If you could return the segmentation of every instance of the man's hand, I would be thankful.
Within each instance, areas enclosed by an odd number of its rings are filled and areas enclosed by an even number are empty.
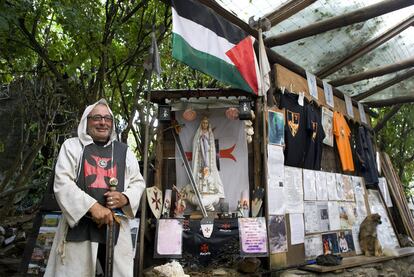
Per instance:
[[[123,193],[116,191],[109,191],[104,194],[104,195],[106,198],[106,207],[110,209],[121,208],[128,204],[129,203],[129,199]]]
[[[96,222],[99,226],[107,224],[112,224],[113,220],[113,218],[112,211],[106,207],[102,206],[97,201],[89,210],[90,214],[91,213],[92,219],[95,223]]]

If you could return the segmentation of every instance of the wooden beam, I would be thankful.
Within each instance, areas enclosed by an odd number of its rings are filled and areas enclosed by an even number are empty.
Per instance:
[[[317,1],[315,0],[291,0],[281,6],[275,11],[264,16],[266,18],[270,20],[271,24],[271,26],[274,26],[283,21]]]
[[[379,3],[362,8],[352,12],[333,17],[329,19],[315,23],[297,30],[284,33],[265,39],[266,46],[271,47],[277,46],[325,32],[331,30],[342,27],[361,22],[396,10],[401,9],[414,4],[413,1],[407,0],[386,0]]]
[[[409,58],[390,65],[375,68],[375,69],[364,71],[365,72],[355,74],[335,80],[330,82],[331,85],[336,86],[340,86],[357,82],[363,80],[381,76],[402,70],[414,66],[414,58]]]
[[[407,28],[414,24],[414,16],[410,16],[410,17],[406,19],[377,37],[368,41],[353,51],[348,55],[340,60],[330,65],[315,74],[321,78],[324,78],[332,74],[337,71],[341,68],[351,63],[360,57],[366,54],[389,40],[400,33]]]
[[[398,104],[414,103],[414,96],[403,96],[401,97],[396,97],[388,99],[366,102],[362,103],[372,108],[378,108],[392,106]]]
[[[394,106],[393,107],[384,117],[381,121],[377,123],[378,124],[374,127],[374,131],[377,133],[384,127],[389,119],[390,119],[399,111],[403,104],[398,104]]]
[[[414,76],[414,69],[411,69],[402,74],[398,75],[397,76],[378,85],[373,87],[367,91],[359,94],[353,97],[352,98],[358,101],[359,101],[368,97],[376,93],[394,85],[400,82],[413,76]]]

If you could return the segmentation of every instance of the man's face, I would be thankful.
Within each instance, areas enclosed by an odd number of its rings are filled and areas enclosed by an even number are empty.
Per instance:
[[[111,115],[106,105],[97,104],[88,116],[87,123],[87,133],[91,136],[94,141],[107,142],[110,136],[112,129],[113,124],[113,120]]]

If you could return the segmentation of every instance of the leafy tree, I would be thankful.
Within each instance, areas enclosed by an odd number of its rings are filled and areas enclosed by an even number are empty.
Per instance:
[[[0,195],[6,196],[3,202],[18,201],[17,192],[24,191],[47,179],[50,174],[57,151],[64,138],[72,133],[85,106],[103,97],[109,100],[111,106],[117,116],[123,142],[131,133],[135,141],[137,154],[141,159],[144,148],[144,132],[146,124],[150,125],[151,150],[154,144],[156,128],[155,116],[155,107],[147,103],[148,82],[151,76],[144,66],[148,63],[148,51],[151,45],[151,31],[155,33],[161,56],[163,71],[161,79],[152,77],[152,89],[171,88],[189,88],[211,86],[215,84],[210,78],[192,70],[173,60],[170,55],[171,43],[170,37],[171,29],[171,10],[168,3],[160,0],[103,1],[93,0],[89,1],[71,0],[54,1],[50,0],[29,1],[25,0],[0,1],[0,83],[12,85],[21,82],[23,89],[15,89],[14,94],[20,101],[22,113],[21,128],[24,128],[25,136],[17,142],[20,146],[10,169],[2,173],[3,179],[0,184]],[[1,211],[3,216],[14,211],[10,205]]]
[[[384,151],[389,154],[392,161],[403,184],[407,196],[410,196],[409,186],[409,182],[413,181],[414,169],[414,105],[410,104],[405,104],[400,109],[386,124],[384,128],[381,129],[377,136],[378,145],[381,151]],[[380,118],[389,112],[392,108],[384,108],[380,110]]]

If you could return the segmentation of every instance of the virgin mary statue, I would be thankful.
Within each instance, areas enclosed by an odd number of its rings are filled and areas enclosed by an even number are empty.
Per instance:
[[[199,127],[196,132],[193,141],[193,158],[192,163],[193,173],[197,188],[198,188],[201,195],[203,205],[204,205],[207,211],[214,211],[214,206],[219,203],[220,198],[224,198],[224,191],[222,182],[217,168],[216,159],[216,151],[213,133],[207,117],[203,117]],[[185,198],[193,205],[199,205],[196,197],[190,186],[187,186],[185,190],[186,196]]]

